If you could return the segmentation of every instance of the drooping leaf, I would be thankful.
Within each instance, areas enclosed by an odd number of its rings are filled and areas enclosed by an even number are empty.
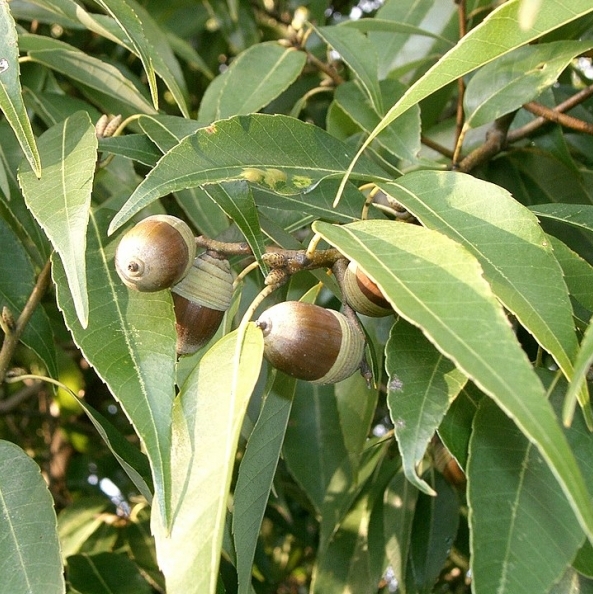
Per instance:
[[[155,71],[150,49],[151,49],[144,32],[143,23],[128,1],[119,0],[97,0],[97,3],[114,19],[125,34],[135,53],[140,59],[147,77],[149,87],[154,108],[158,111],[159,103],[159,99]]]
[[[589,42],[569,41],[554,42],[523,47],[517,49],[484,66],[469,81],[464,96],[465,128],[478,127],[517,109],[522,105],[534,99],[547,88],[552,85],[574,57],[588,50],[591,46]]]
[[[21,51],[26,51],[31,59],[72,79],[92,89],[116,99],[127,105],[130,112],[151,113],[155,112],[154,108],[138,91],[129,79],[123,76],[117,68],[66,43],[55,39],[28,34],[23,34],[18,37]]]
[[[389,340],[386,346],[386,369],[389,376],[387,401],[394,424],[394,431],[402,458],[402,464],[405,475],[419,490],[434,495],[429,485],[417,475],[417,466],[422,461],[429,443],[452,401],[463,387],[467,378],[425,338],[419,329],[401,320],[392,327]]]
[[[331,136],[320,128],[286,116],[257,114],[250,116],[237,116],[198,130],[168,151],[138,187],[113,221],[110,232],[114,231],[141,209],[159,197],[173,191],[196,186],[235,180],[246,180],[272,190],[280,194],[292,195],[307,191],[322,179],[339,176],[343,173],[352,156],[350,147]],[[373,177],[387,178],[382,169],[369,160],[362,159],[353,174],[367,180]]]
[[[254,554],[260,529],[280,454],[289,417],[296,384],[296,380],[282,374],[277,374],[271,390],[265,398],[256,424],[250,435],[245,452],[240,465],[234,495],[233,531],[235,544],[239,594],[248,594],[250,585]]]
[[[227,498],[235,460],[235,451],[246,407],[259,373],[263,349],[263,335],[251,322],[247,327],[244,343],[237,331],[226,335],[206,353],[182,387],[176,402],[173,415],[172,483],[172,524],[168,531],[159,515],[152,514],[152,528],[155,533],[159,562],[167,580],[167,592],[171,594],[215,594],[227,505]]]
[[[387,221],[361,222],[339,227],[316,221],[312,228],[349,258],[355,260],[379,287],[398,313],[422,329],[431,342],[484,391],[515,421],[525,435],[535,443],[560,484],[584,530],[593,538],[593,514],[584,482],[570,449],[544,394],[543,388],[515,337],[502,309],[482,276],[482,270],[477,261],[461,246],[437,232],[413,225]]]
[[[49,594],[64,594],[65,588],[57,530],[57,522],[52,499],[38,466],[25,452],[15,444],[5,441],[0,441],[0,537],[0,582],[5,592],[43,592]]]
[[[568,292],[560,266],[555,258],[547,237],[530,211],[517,202],[504,189],[462,173],[429,171],[410,174],[381,187],[399,201],[425,225],[442,233],[466,247],[479,261],[492,290],[505,306],[553,357],[568,378],[572,377],[577,345]],[[580,403],[588,407],[588,393],[585,386],[580,395]]]
[[[87,328],[83,328],[77,318],[64,271],[58,259],[54,259],[53,276],[56,286],[58,303],[75,342],[120,403],[142,441],[151,466],[155,492],[155,501],[166,518],[169,512],[165,505],[170,483],[171,418],[175,389],[175,346],[176,340],[172,302],[167,292],[145,293],[129,290],[117,275],[113,261],[115,242],[107,241],[106,228],[113,213],[103,210],[91,215],[87,238],[86,262],[89,292],[89,323]]]
[[[63,122],[51,128],[40,137],[39,148],[44,174],[40,180],[31,172],[23,168],[19,169],[19,179],[27,205],[48,237],[59,256],[65,269],[77,314],[82,326],[87,327],[89,312],[85,258],[86,234],[90,208],[92,187],[97,154],[97,140],[93,124],[86,112],[78,112]]]
[[[37,177],[41,176],[41,163],[35,139],[23,99],[20,81],[19,54],[16,26],[7,2],[0,2],[0,108],[12,128],[30,166]]]
[[[502,593],[525,591],[535,594],[545,594],[565,570],[583,541],[583,535],[565,497],[547,466],[535,448],[491,401],[485,400],[480,405],[474,423],[467,470],[469,503],[471,507],[470,522],[472,533],[472,575],[476,591],[496,591]]]
[[[24,307],[35,285],[35,272],[32,264],[22,244],[12,230],[2,218],[0,218],[0,271],[0,298],[2,307],[6,306],[16,320]],[[57,362],[52,328],[48,317],[43,308],[39,306],[27,324],[21,337],[21,341],[41,359],[52,377],[57,377]],[[18,270],[18,274],[13,273]]]

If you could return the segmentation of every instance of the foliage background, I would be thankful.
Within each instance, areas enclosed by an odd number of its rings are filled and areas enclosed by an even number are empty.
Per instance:
[[[11,592],[51,592],[281,592],[587,592],[593,589],[592,414],[586,377],[593,357],[591,138],[593,130],[591,49],[593,9],[587,0],[437,0],[369,2],[263,2],[0,0],[0,299],[2,306],[0,429],[0,583]],[[360,264],[393,304],[395,316],[364,320],[375,381],[370,389],[358,374],[334,386],[316,386],[278,374],[262,361],[262,335],[249,320],[251,303],[264,286],[266,244],[304,251],[314,234]],[[129,292],[114,272],[113,255],[119,237],[134,221],[164,211],[188,220],[196,234],[229,242],[247,241],[254,258],[230,258],[237,275],[253,259],[261,266],[242,278],[218,335],[198,354],[176,361],[174,315],[169,291],[152,294]],[[303,298],[338,310],[341,296],[334,279],[322,269],[299,272],[264,302]],[[100,115],[122,115],[104,130]]]

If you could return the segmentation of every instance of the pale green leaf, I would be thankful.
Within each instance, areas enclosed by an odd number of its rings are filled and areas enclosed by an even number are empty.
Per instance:
[[[168,151],[138,187],[114,219],[109,232],[113,232],[140,210],[158,198],[170,192],[197,186],[242,179],[261,185],[280,194],[294,195],[309,190],[318,182],[323,179],[342,175],[353,156],[351,148],[317,127],[286,116],[257,114],[250,116],[237,116],[198,130]],[[386,179],[388,175],[370,160],[362,159],[352,174],[363,179],[379,178]]]
[[[93,124],[86,112],[78,112],[69,118],[46,131],[39,139],[39,147],[44,174],[40,180],[31,172],[21,167],[19,171],[19,180],[27,205],[46,234],[60,257],[66,273],[78,317],[84,328],[88,322],[89,310],[87,290],[85,252],[86,235],[91,199],[91,194],[97,155],[97,140]]]
[[[155,72],[149,44],[144,34],[143,22],[139,19],[138,15],[127,0],[97,0],[97,2],[117,23],[127,37],[128,41],[131,45],[135,54],[140,58],[146,74],[154,108],[158,111],[159,103],[158,91]]]
[[[166,516],[169,512],[165,505],[170,483],[171,418],[175,388],[176,337],[172,302],[168,292],[145,293],[129,290],[116,273],[113,260],[116,242],[107,242],[106,229],[113,212],[99,211],[91,216],[87,237],[86,263],[89,292],[89,323],[86,329],[81,326],[76,315],[63,268],[58,259],[54,260],[53,273],[58,302],[74,340],[84,355],[121,405],[142,442],[151,465],[155,491],[155,501]]]
[[[549,204],[539,204],[528,207],[536,216],[565,223],[572,226],[590,231],[593,231],[593,205],[589,204],[581,204],[551,203]]]
[[[83,52],[71,45],[55,39],[28,34],[19,35],[19,46],[22,51],[26,51],[32,60],[58,72],[92,89],[103,93],[120,101],[127,105],[131,111],[143,113],[155,113],[154,108],[138,91],[131,81],[127,78],[115,67]]]
[[[0,107],[16,136],[28,162],[37,177],[41,176],[41,162],[35,139],[23,100],[20,81],[19,54],[16,27],[7,2],[3,0],[0,4]]]
[[[35,271],[22,243],[4,220],[0,217],[0,272],[0,299],[2,307],[7,306],[16,321],[35,286]],[[51,323],[44,309],[38,306],[25,328],[21,337],[21,342],[36,353],[43,362],[52,377],[57,377],[58,372],[54,339]]]
[[[590,323],[586,330],[580,345],[575,362],[574,371],[574,375],[568,389],[566,396],[566,400],[569,404],[574,401],[582,387],[586,385],[587,375],[593,361],[593,324]],[[588,409],[585,413],[586,417],[591,415],[590,404],[586,403]],[[569,415],[570,420],[573,415]]]
[[[389,377],[387,396],[387,402],[394,425],[394,431],[402,458],[402,465],[406,478],[420,490],[435,495],[427,483],[417,475],[417,468],[424,457],[429,443],[453,400],[464,386],[467,378],[426,339],[419,329],[400,319],[392,328],[389,340],[386,346],[386,369]]]
[[[475,128],[493,121],[498,118],[517,109],[522,105],[538,97],[544,90],[552,85],[574,57],[588,50],[591,46],[590,42],[567,41],[558,41],[545,44],[540,44],[519,48],[484,66],[473,76],[467,86],[464,96],[465,128]]]
[[[250,47],[234,59],[229,68],[224,74],[223,84],[219,87],[215,100],[215,106],[209,110],[215,113],[213,120],[223,119],[235,115],[245,115],[257,112],[266,106],[283,92],[294,82],[301,72],[306,62],[306,56],[305,52],[281,46],[276,42],[264,42]],[[200,110],[206,109],[206,105],[201,105]],[[210,96],[211,101],[215,97]]]
[[[80,552],[93,533],[97,531],[105,521],[104,513],[111,511],[112,503],[104,497],[98,496],[92,497],[88,496],[74,501],[60,511],[57,525],[61,548],[62,559],[66,561],[69,556]]]
[[[557,478],[584,530],[593,538],[593,511],[583,479],[552,410],[544,395],[544,390],[519,344],[502,309],[482,275],[482,270],[475,258],[461,246],[439,233],[419,226],[387,221],[365,221],[340,227],[318,222],[313,225],[314,229],[349,258],[355,260],[379,287],[398,313],[419,327],[443,354],[453,360],[459,369],[495,400],[537,447]]]
[[[277,373],[270,392],[265,398],[256,424],[248,439],[247,446],[239,468],[234,495],[234,509],[232,526],[236,553],[236,566],[238,578],[238,594],[245,594],[249,592],[254,555],[262,521],[269,497],[289,418],[296,385],[296,379]]]
[[[226,335],[206,353],[182,387],[175,404],[173,419],[172,472],[172,524],[168,532],[158,514],[152,513],[152,529],[155,534],[159,562],[167,581],[167,593],[172,594],[215,594],[227,505],[227,500],[235,459],[235,452],[246,407],[258,377],[263,353],[263,335],[251,322],[247,327],[244,342],[238,330]]]
[[[545,594],[564,571],[583,541],[583,535],[568,503],[549,469],[536,449],[492,402],[486,400],[481,403],[474,421],[467,471],[470,514],[473,583],[476,591],[507,593],[526,592],[533,594]]]
[[[377,114],[384,114],[383,101],[378,79],[378,60],[376,50],[374,46],[363,33],[356,29],[341,27],[329,26],[315,28],[316,33],[330,46],[334,49],[353,72],[362,86],[374,109]]]
[[[397,199],[426,226],[442,233],[464,246],[477,258],[494,293],[546,350],[551,353],[568,379],[573,376],[573,362],[578,345],[571,313],[571,304],[561,268],[555,258],[547,237],[531,212],[519,203],[505,189],[462,173],[426,171],[404,176],[392,184],[383,184],[382,188]],[[583,406],[589,401],[586,389],[579,395]]]
[[[393,105],[379,124],[375,128],[361,147],[352,162],[343,183],[353,169],[357,160],[379,133],[406,111],[436,91],[481,66],[559,27],[593,11],[590,0],[552,0],[543,3],[531,28],[526,30],[521,27],[519,16],[520,0],[509,0],[494,10],[477,26],[466,35],[431,68],[409,88],[402,98]]]
[[[61,594],[65,592],[65,586],[57,530],[57,522],[52,499],[38,466],[28,455],[15,444],[5,441],[0,441],[0,582],[4,591],[8,593],[42,592],[46,594]]]

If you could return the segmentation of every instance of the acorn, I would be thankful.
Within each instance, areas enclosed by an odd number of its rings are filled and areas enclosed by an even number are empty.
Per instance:
[[[124,284],[130,288],[144,292],[152,292],[171,287],[178,282],[189,272],[196,254],[195,238],[189,226],[182,220],[170,215],[154,215],[145,218],[124,234],[117,248],[115,256],[115,267]]]
[[[365,340],[359,328],[342,313],[312,304],[295,301],[287,301],[275,305],[264,311],[255,324],[262,330],[264,338],[264,356],[272,366],[291,376],[318,384],[336,383],[348,377],[360,368],[364,353]]]
[[[344,274],[343,284],[344,296],[348,304],[356,311],[361,314],[372,317],[383,317],[394,313],[392,308],[377,285],[362,271],[353,260],[348,265]]]
[[[227,259],[213,252],[205,252],[193,260],[193,265],[188,273],[179,283],[172,287],[172,291],[176,320],[177,342],[177,355],[188,355],[194,353],[209,342],[218,329],[223,319],[225,311],[230,307],[233,293],[233,279],[230,265]]]

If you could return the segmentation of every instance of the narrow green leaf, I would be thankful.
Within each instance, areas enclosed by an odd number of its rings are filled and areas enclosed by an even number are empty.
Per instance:
[[[501,307],[494,297],[478,263],[465,249],[439,233],[418,226],[388,221],[364,221],[339,228],[320,222],[314,223],[313,228],[349,258],[355,260],[381,289],[397,312],[422,329],[427,337],[512,418],[528,438],[535,443],[559,482],[583,529],[593,539],[593,512],[585,484],[564,436],[545,397],[543,388],[516,339]]]
[[[260,227],[258,213],[251,189],[245,180],[205,186],[204,191],[227,215],[237,226],[242,233],[263,270],[267,270],[267,266],[260,260],[265,251],[265,239]]]
[[[142,23],[133,9],[128,2],[121,0],[97,0],[97,3],[115,20],[127,37],[129,42],[133,48],[135,54],[139,56],[146,74],[154,108],[158,110],[159,105],[158,91],[155,72],[150,52],[150,47],[145,36]]]
[[[55,39],[28,34],[19,35],[19,46],[22,51],[27,51],[29,56],[32,60],[41,64],[87,86],[91,89],[104,93],[126,104],[132,112],[149,113],[155,113],[154,108],[138,91],[129,79],[124,76],[118,69],[111,65],[85,53],[66,43]]]
[[[237,116],[198,130],[168,151],[138,187],[115,218],[110,229],[110,233],[114,231],[140,210],[161,196],[176,190],[232,180],[246,180],[272,190],[279,194],[294,195],[311,189],[317,182],[328,177],[342,175],[351,159],[353,153],[349,146],[336,139],[318,127],[286,116],[256,114],[251,116]],[[353,174],[364,179],[378,178],[387,179],[387,174],[370,160],[361,160]]]
[[[589,231],[593,231],[593,206],[589,204],[565,204],[552,203],[548,204],[539,204],[528,207],[537,216],[547,219],[559,221],[575,227],[584,229]]]
[[[589,50],[592,43],[567,40],[529,46],[519,48],[484,66],[469,81],[464,96],[465,128],[475,128],[493,121],[497,118],[513,111],[539,96],[544,90],[552,85],[574,57]]]
[[[409,88],[402,98],[393,105],[379,124],[372,132],[361,147],[349,167],[347,174],[343,179],[344,183],[355,166],[357,160],[379,133],[406,111],[436,91],[477,68],[559,27],[593,11],[589,0],[555,0],[543,3],[531,29],[522,29],[519,17],[520,0],[509,0],[490,13],[481,23],[466,35],[431,68]]]
[[[225,74],[223,83],[219,89],[216,97],[215,114],[214,120],[227,118],[234,115],[245,115],[258,112],[270,103],[284,91],[296,80],[305,65],[307,59],[305,52],[281,46],[276,42],[263,42],[250,47],[234,59]],[[201,104],[200,109],[205,109]]]
[[[578,345],[571,313],[571,304],[562,271],[554,255],[547,237],[530,211],[515,200],[502,188],[462,173],[426,171],[404,176],[392,184],[383,184],[382,188],[397,199],[425,225],[442,233],[464,246],[477,258],[494,293],[504,305],[555,359],[568,379],[573,376],[573,362]],[[586,387],[580,393],[580,402],[585,407],[589,401]]]
[[[22,243],[4,220],[0,218],[0,273],[0,297],[2,305],[8,307],[14,318],[17,319],[25,305],[35,286],[35,271]],[[50,321],[43,307],[38,307],[26,326],[21,338],[22,343],[32,350],[43,362],[49,374],[55,378],[58,374],[53,332]]]
[[[86,261],[89,291],[89,325],[84,329],[77,318],[64,271],[59,260],[54,259],[53,276],[56,285],[58,305],[63,313],[74,340],[86,358],[120,403],[142,441],[151,465],[156,501],[166,518],[169,512],[165,504],[170,489],[171,414],[175,395],[175,343],[174,314],[170,296],[167,292],[143,293],[127,289],[116,274],[113,261],[115,242],[106,240],[106,228],[113,213],[104,211],[92,214],[87,235]]]
[[[235,459],[235,452],[247,404],[258,377],[263,353],[263,335],[251,322],[247,327],[244,343],[237,331],[226,335],[206,353],[182,387],[175,404],[173,420],[172,469],[173,486],[172,499],[172,524],[168,532],[159,515],[152,513],[152,528],[155,535],[159,562],[167,581],[167,592],[171,594],[215,594],[227,504],[227,500]]]
[[[287,426],[297,380],[281,374],[277,374],[271,390],[264,400],[257,422],[248,440],[246,449],[240,465],[234,494],[233,531],[236,554],[236,566],[238,578],[238,594],[248,594],[250,590],[253,561],[259,532],[271,489]]]
[[[145,135],[139,134],[128,134],[123,136],[109,137],[99,139],[98,146],[99,151],[122,156],[151,167],[155,165],[161,154],[155,146]]]
[[[67,574],[69,583],[79,594],[150,594],[154,591],[143,577],[135,563],[124,553],[101,552],[94,554],[83,554],[73,555],[68,558]]]
[[[575,362],[574,370],[574,374],[570,383],[566,396],[566,400],[569,410],[564,416],[572,419],[570,403],[574,402],[583,386],[586,386],[587,375],[589,371],[590,367],[593,362],[593,325],[591,322],[586,330],[580,345]],[[587,403],[588,410],[585,410],[585,419],[591,416],[590,404]]]
[[[8,2],[3,0],[0,3],[0,107],[13,130],[29,164],[37,177],[41,177],[41,162],[35,139],[23,100],[20,81],[19,52],[15,22],[11,14]]]
[[[405,476],[420,490],[431,495],[435,494],[427,483],[419,477],[416,468],[423,459],[429,443],[453,400],[464,386],[467,378],[425,338],[419,329],[400,319],[392,328],[389,340],[386,346],[386,367],[389,377],[387,399],[391,417],[394,422],[394,431],[398,442]]]
[[[431,477],[426,476],[423,480],[430,479],[431,489],[438,494],[433,497],[421,492],[416,501],[415,512],[410,537],[408,565],[406,569],[406,581],[409,591],[430,592],[437,578],[441,572],[455,539],[459,523],[459,503],[457,495],[454,490],[439,473],[433,473]]]
[[[363,88],[377,114],[383,114],[383,100],[378,81],[378,60],[376,51],[374,46],[360,30],[350,28],[329,26],[315,28],[315,32],[330,46],[336,51],[356,76]]]
[[[87,226],[88,222],[92,187],[97,155],[97,140],[93,124],[86,112],[78,112],[63,122],[51,128],[40,137],[39,146],[44,174],[40,180],[31,172],[20,167],[19,180],[27,205],[46,234],[60,257],[65,270],[79,320],[83,327],[87,327],[89,312],[87,289],[85,253]]]
[[[450,46],[455,45],[454,41],[432,32],[426,29],[406,23],[379,18],[362,18],[357,20],[347,20],[337,25],[340,27],[354,28],[362,32],[376,32],[399,33],[409,36],[416,35],[434,38],[445,43]]]
[[[481,404],[474,420],[467,471],[470,514],[473,583],[476,591],[511,593],[522,591],[534,594],[545,594],[564,571],[583,542],[583,535],[566,499],[550,471],[535,448],[491,401],[485,400]]]
[[[65,588],[57,530],[57,522],[52,499],[38,466],[24,451],[14,444],[6,441],[0,441],[0,534],[0,582],[4,591],[13,593],[28,592],[41,592],[49,594],[64,594]]]
[[[104,513],[113,510],[111,502],[103,496],[89,496],[74,501],[60,511],[57,525],[62,557],[65,562],[68,557],[81,551],[85,544],[96,531],[100,529],[105,520]]]
[[[153,115],[143,115],[139,117],[138,123],[142,130],[158,147],[162,153],[166,153],[175,146],[185,137],[196,132],[201,126],[194,120],[190,120],[176,116],[159,114]]]

